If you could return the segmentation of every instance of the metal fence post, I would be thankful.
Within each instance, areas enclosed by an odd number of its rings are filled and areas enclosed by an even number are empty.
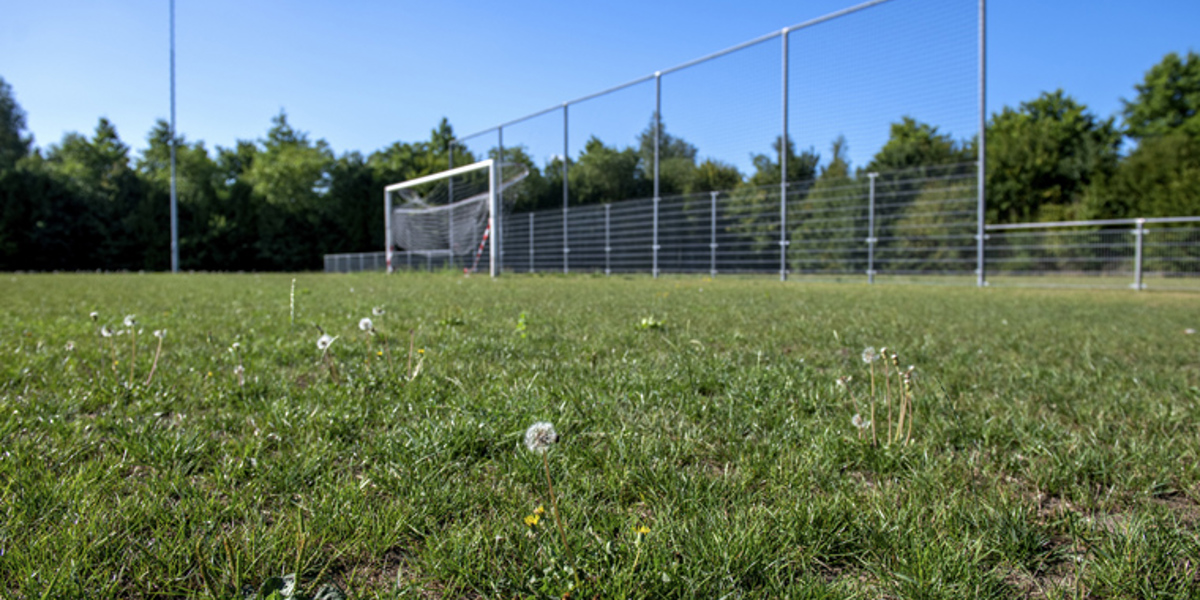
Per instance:
[[[607,275],[611,274],[611,250],[612,250],[610,242],[610,214],[611,204],[604,204],[604,237],[605,245],[604,249],[605,253],[605,274]]]
[[[1132,287],[1138,291],[1144,289],[1143,277],[1144,245],[1144,239],[1146,231],[1144,228],[1145,218],[1138,218],[1136,221],[1136,227],[1133,232],[1135,236],[1135,263],[1134,267],[1135,275],[1135,281]]]
[[[529,257],[530,261],[529,272],[531,273],[535,272],[535,235],[534,231],[535,213],[531,212],[529,214]]]
[[[661,115],[661,72],[655,72],[656,104],[654,115],[655,122],[654,127],[654,160],[652,246],[652,278],[657,278],[659,274],[658,265],[658,254],[659,250],[658,235],[658,224],[660,193],[660,155]]]
[[[985,245],[986,179],[986,66],[986,0],[979,0],[978,9],[979,31],[978,36],[979,86],[979,133],[977,188],[977,287],[986,286],[985,260]]]
[[[874,282],[875,270],[874,266],[875,248],[877,241],[875,234],[875,196],[877,172],[868,173],[869,181],[868,232],[868,236],[866,240],[868,247],[868,262],[867,267],[868,283],[873,284]]]
[[[787,165],[788,143],[788,101],[789,71],[788,62],[789,48],[788,44],[789,36],[789,29],[785,27],[782,31],[782,134],[780,141],[781,196],[780,201],[780,281],[787,281],[787,248],[788,244],[787,225],[787,194],[788,178]]]
[[[568,103],[563,103],[563,167],[562,171],[563,183],[563,273],[569,273],[569,226],[568,213],[569,209],[568,194],[568,181],[567,176],[568,172],[567,159],[569,155],[568,134]]]
[[[718,246],[717,239],[717,199],[719,192],[712,190],[710,200],[711,214],[710,225],[711,229],[710,236],[710,276],[716,277],[717,269],[716,255]]]

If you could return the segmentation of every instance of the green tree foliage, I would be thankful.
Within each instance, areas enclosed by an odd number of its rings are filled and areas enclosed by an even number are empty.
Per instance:
[[[640,159],[637,151],[630,147],[620,150],[606,145],[594,135],[585,144],[584,149],[576,163],[569,169],[568,178],[573,200],[577,200],[580,205],[600,204],[635,198],[648,197],[652,192],[639,165]]]
[[[687,193],[693,186],[693,179],[695,175],[697,151],[696,147],[681,138],[671,135],[656,113],[647,128],[642,131],[638,138],[639,168],[642,180],[650,183],[651,187],[650,192],[653,196],[653,189],[655,158],[655,124],[659,127],[658,163],[659,169],[659,197],[666,197]]]
[[[1112,119],[1100,119],[1062,91],[1044,93],[1035,100],[1022,103],[1018,109],[1006,108],[994,115],[988,126],[987,174],[988,222],[1009,223],[1034,220],[1053,221],[1081,216],[1085,192],[1089,185],[1110,175],[1116,167],[1121,136]]]
[[[831,145],[830,162],[820,169],[820,174],[790,218],[798,225],[793,228],[789,255],[792,260],[792,268],[799,272],[847,268],[857,264],[848,248],[861,247],[863,235],[857,231],[860,220],[866,215],[866,186],[855,178],[846,155],[848,147],[844,136],[839,136]]]
[[[17,161],[28,154],[32,143],[32,138],[24,133],[26,129],[25,114],[17,102],[11,87],[4,79],[0,76],[0,171],[15,167]]]
[[[1142,83],[1135,86],[1138,94],[1134,101],[1123,100],[1125,133],[1136,140],[1183,131],[1194,136],[1200,136],[1200,55],[1190,51],[1184,59],[1172,51],[1147,72]]]

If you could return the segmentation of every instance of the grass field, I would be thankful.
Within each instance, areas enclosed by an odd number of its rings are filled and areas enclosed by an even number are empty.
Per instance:
[[[494,280],[439,274],[298,275],[295,280],[295,323],[289,317],[290,275],[17,275],[0,278],[0,598],[243,597],[243,589],[266,591],[290,573],[304,594],[331,596],[329,582],[356,598],[560,597],[741,598],[1200,598],[1200,333],[1200,296],[1189,293],[804,284],[759,279],[515,276]],[[914,367],[905,432],[889,442],[887,406],[898,424],[902,384],[890,361],[875,362],[875,431],[851,424],[856,411],[869,417],[872,370],[859,356],[868,345],[896,351],[900,368]],[[561,437],[542,458],[523,446],[524,430],[538,420],[553,423]],[[120,331],[126,314],[136,315],[138,333],[100,337],[101,325]],[[323,358],[317,326],[336,338]],[[369,315],[380,333],[370,338],[357,327]],[[152,377],[159,329],[167,330]]]

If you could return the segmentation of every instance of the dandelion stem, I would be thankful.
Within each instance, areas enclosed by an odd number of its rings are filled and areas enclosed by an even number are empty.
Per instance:
[[[561,540],[565,551],[572,563],[574,563],[574,559],[570,547],[567,542],[564,529],[558,508],[552,484],[548,461],[548,452],[542,452],[543,463],[551,502],[551,506],[560,535]]]
[[[411,381],[412,375],[412,360],[415,347],[415,329],[410,329],[410,346],[408,356],[408,363],[406,373],[406,379]]]
[[[136,362],[137,348],[136,340],[137,336],[136,323],[135,326],[130,328],[132,350],[131,354],[129,384],[132,387],[134,379],[134,371]]]
[[[876,392],[874,366],[874,361],[870,362],[871,386],[871,428],[872,444],[877,446],[876,423],[875,407],[876,405]]]
[[[144,385],[148,386],[151,382],[155,374],[157,365],[161,352],[164,337],[158,337],[158,343],[152,364],[151,370],[144,384]]]

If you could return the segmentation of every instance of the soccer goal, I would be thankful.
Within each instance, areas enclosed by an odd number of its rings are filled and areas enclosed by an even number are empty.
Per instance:
[[[393,254],[397,248],[432,261],[435,257],[439,263],[460,264],[468,271],[475,270],[485,245],[489,251],[489,271],[493,277],[499,274],[500,259],[498,250],[501,246],[503,190],[522,180],[529,172],[520,168],[506,180],[501,181],[499,162],[489,159],[438,173],[386,186],[385,194],[386,259],[388,272],[394,271]]]

